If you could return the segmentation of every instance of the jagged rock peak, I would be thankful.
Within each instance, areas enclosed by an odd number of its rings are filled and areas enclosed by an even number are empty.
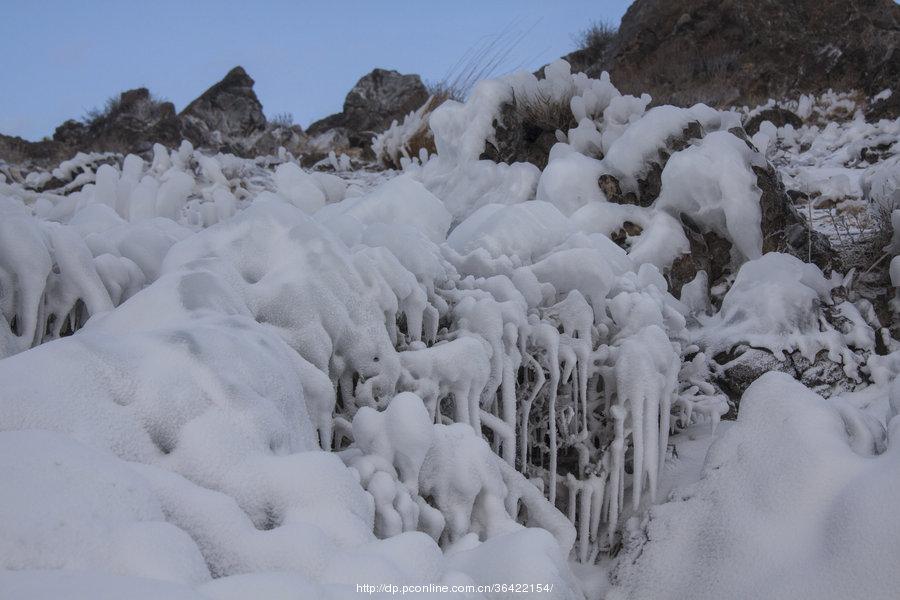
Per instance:
[[[261,103],[253,90],[254,81],[241,66],[236,66],[227,73],[224,78],[209,88],[187,106],[179,115],[186,136],[193,141],[212,146],[226,144],[231,141],[261,133],[266,128],[266,118],[263,112]]]

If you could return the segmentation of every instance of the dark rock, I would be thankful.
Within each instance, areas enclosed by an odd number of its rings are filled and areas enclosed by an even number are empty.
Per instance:
[[[642,233],[643,229],[641,226],[630,221],[625,221],[619,229],[611,234],[610,238],[615,243],[621,247],[627,249],[627,242],[629,238],[637,237]]]
[[[345,130],[350,147],[370,148],[372,137],[388,128],[394,120],[400,120],[410,112],[419,108],[428,101],[429,93],[419,76],[414,74],[404,75],[392,70],[376,69],[360,79],[347,95],[345,99],[342,112],[329,116],[310,125],[306,132],[310,136],[318,136],[330,130],[340,128]]]
[[[139,153],[148,150],[157,142],[172,146],[178,144],[181,140],[179,125],[172,102],[159,101],[153,98],[147,88],[138,88],[123,92],[117,101],[109,103],[107,110],[91,119],[85,126],[86,130],[77,145],[78,149],[112,151],[124,153],[133,152]],[[67,132],[77,131],[74,127],[68,127]]]
[[[865,112],[866,121],[873,122],[883,119],[891,120],[900,116],[900,89],[895,85],[892,89],[893,92],[889,98],[871,103],[867,108]]]
[[[798,350],[785,355],[785,360],[780,361],[768,350],[750,347],[740,344],[727,353],[721,353],[714,358],[721,367],[721,376],[716,380],[732,401],[738,404],[741,397],[751,383],[769,371],[780,371],[789,374],[814,391],[825,397],[845,391],[853,390],[867,383],[850,379],[844,371],[842,364],[829,359],[827,350],[820,351],[813,360],[806,359]]]
[[[761,124],[765,121],[769,121],[777,127],[782,127],[789,124],[793,126],[795,129],[801,127],[803,123],[799,116],[789,110],[779,107],[774,107],[762,111],[749,119],[744,126],[745,131],[751,136],[757,133]]]
[[[58,127],[56,129],[53,136],[53,140],[62,144],[74,147],[80,146],[84,141],[87,131],[87,126],[82,122],[70,119],[66,121]]]
[[[279,148],[283,147],[294,154],[303,151],[306,138],[304,131],[299,125],[285,126],[276,126],[269,122],[263,134],[258,137],[252,148],[251,154],[259,155],[273,155],[277,153]]]
[[[726,239],[712,231],[702,232],[699,226],[688,216],[683,214],[681,218],[683,228],[690,245],[690,252],[678,257],[666,273],[671,292],[676,296],[680,296],[682,287],[693,280],[700,271],[706,272],[708,282],[711,287],[730,272],[731,254],[732,244]]]
[[[620,184],[617,178],[610,174],[602,174],[598,180],[598,184],[601,190],[609,201],[621,204],[630,204],[635,202],[630,202],[624,198]]]
[[[239,150],[255,142],[255,137],[263,134],[267,123],[261,104],[253,89],[254,80],[239,66],[229,71],[223,79],[212,86],[191,103],[178,115],[181,125],[183,135],[195,145],[216,148],[233,147]]]
[[[641,206],[650,206],[658,197],[661,191],[661,177],[663,168],[669,157],[668,153],[661,152],[659,162],[652,162],[644,175],[638,179],[638,200],[637,204]]]
[[[782,252],[794,255],[805,261],[814,263],[824,271],[840,268],[839,258],[825,235],[810,228],[789,197],[777,172],[771,164],[767,164],[765,168],[753,166],[753,169],[757,176],[757,186],[761,189],[760,206],[762,215],[761,226],[763,237],[763,253],[772,252]]]
[[[67,146],[55,140],[46,140],[35,142],[27,141],[22,138],[0,134],[0,159],[11,164],[17,164],[23,167],[49,167],[54,166],[67,157]]]
[[[797,374],[792,361],[787,356],[785,360],[778,360],[770,351],[739,344],[729,352],[717,355],[714,359],[722,368],[722,376],[716,380],[732,401],[738,402],[751,383],[764,374],[771,371],[782,371],[796,378]]]
[[[790,359],[794,365],[797,377],[802,383],[814,391],[827,398],[836,393],[854,389],[858,384],[848,378],[841,364],[830,360],[827,351],[821,350],[812,361],[802,356],[798,350],[790,354]]]
[[[671,155],[688,147],[692,141],[703,137],[704,133],[700,123],[695,121],[687,125],[680,134],[669,137],[665,143],[665,149],[659,150],[656,160],[650,160],[644,171],[637,179],[638,188],[636,193],[626,194],[624,198],[626,202],[646,207],[652,205],[658,197],[661,191],[661,175],[666,164]]]
[[[494,121],[494,136],[486,142],[484,150],[480,158],[510,164],[514,162],[530,162],[542,170],[547,164],[550,150],[557,141],[556,130],[566,131],[576,124],[567,103],[564,111],[555,111],[550,107],[539,114],[533,107],[519,106],[513,102],[502,104],[499,116]]]

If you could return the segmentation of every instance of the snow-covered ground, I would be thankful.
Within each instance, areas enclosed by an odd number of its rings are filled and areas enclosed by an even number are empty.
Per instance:
[[[810,197],[817,227],[827,228],[825,199],[869,217],[896,207],[899,122],[832,121],[815,107],[845,102],[841,97],[801,100],[796,108],[810,121],[799,130],[763,125],[750,144],[734,133],[743,115],[702,106],[649,108],[650,97],[622,96],[606,76],[592,80],[560,61],[547,67],[544,80],[525,73],[477,84],[466,103],[448,101],[427,116],[437,154],[402,157],[402,171],[355,171],[337,156],[322,162],[334,172],[302,169],[289,153],[254,160],[155,146],[152,159],[82,154],[53,170],[0,181],[0,598],[321,598],[390,597],[408,585],[408,597],[434,597],[422,585],[465,586],[448,597],[546,598],[888,598],[900,588],[897,518],[890,499],[899,492],[894,416],[900,409],[900,344],[885,336],[871,303],[854,292],[851,279],[786,254],[765,253],[756,169],[775,163],[789,187]],[[578,126],[558,133],[546,167],[479,160],[503,104],[537,98],[569,106]],[[763,375],[739,400],[723,393],[721,355],[744,345],[828,376],[814,382],[852,381],[856,391],[818,395],[782,372]],[[682,218],[730,242],[729,276],[713,283],[702,270],[674,296],[666,277],[691,249]],[[664,150],[659,195],[646,205],[611,202],[597,180],[612,177],[622,194],[637,193]],[[404,132],[401,123],[387,138],[396,157]],[[737,422],[719,422],[740,399]],[[694,133],[677,149],[671,141],[691,129]],[[846,233],[833,225],[828,234],[839,244]],[[407,131],[419,130],[424,114],[416,114]],[[881,154],[862,161],[863,149],[876,147]]]
[[[802,119],[802,127],[796,128],[789,124],[779,127],[765,121],[753,141],[778,168],[788,189],[798,192],[798,205],[805,214],[811,214],[814,226],[830,237],[832,244],[842,248],[855,245],[876,233],[879,226],[879,212],[890,212],[900,201],[896,195],[900,178],[900,121],[884,119],[866,123],[858,94],[830,93],[817,96],[802,96],[799,100],[782,102],[777,105],[793,111]],[[773,100],[766,104],[745,112],[748,117],[776,105]]]

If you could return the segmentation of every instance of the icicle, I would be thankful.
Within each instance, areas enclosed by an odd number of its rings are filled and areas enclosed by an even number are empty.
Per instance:
[[[592,499],[594,488],[589,482],[582,482],[580,489],[580,499],[578,529],[579,543],[579,559],[583,564],[587,561],[590,539],[590,531]]]
[[[527,469],[527,457],[529,437],[528,432],[528,426],[531,408],[535,399],[545,385],[546,379],[541,366],[531,354],[525,354],[526,361],[532,369],[536,376],[536,380],[534,384],[530,395],[523,404],[522,411],[520,431],[520,453],[522,473],[525,473]]]
[[[677,391],[680,362],[677,356],[673,357],[666,375],[665,386],[662,393],[660,401],[659,453],[658,465],[659,469],[658,474],[660,474],[665,462],[671,423],[671,409],[672,401]]]
[[[612,543],[619,516],[621,493],[623,488],[624,472],[625,437],[624,426],[626,411],[622,406],[616,405],[609,409],[615,421],[615,437],[609,448],[612,455],[610,474],[610,481],[608,489],[608,510],[609,536],[610,543]]]
[[[591,485],[595,488],[591,497],[590,520],[590,539],[596,542],[599,538],[599,530],[602,513],[602,509],[608,474],[605,470],[601,470],[600,476],[591,475],[589,480]]]
[[[515,466],[516,440],[515,434],[516,426],[516,414],[515,369],[511,361],[508,357],[504,362],[503,377],[501,385],[501,396],[502,402],[501,406],[502,414],[502,419],[511,432],[511,436],[502,447],[502,457],[511,465]]]
[[[551,504],[555,504],[556,493],[557,471],[557,452],[558,454],[557,441],[556,404],[560,374],[557,354],[554,350],[548,358],[548,365],[550,368],[550,383],[548,407],[549,428],[550,464],[550,472],[549,493],[548,498]]]
[[[502,448],[515,448],[515,431],[514,427],[510,427],[507,423],[493,414],[480,409],[480,422],[493,431],[495,435],[495,439],[500,439]]]
[[[660,464],[658,460],[660,436],[659,415],[663,384],[663,375],[654,372],[648,379],[643,387],[642,393],[644,404],[643,420],[644,432],[643,440],[645,447],[643,453],[644,466],[643,473],[647,480],[651,502],[655,501],[657,478]],[[638,508],[640,501],[640,491],[632,497],[634,509]],[[637,467],[635,465],[635,484],[639,491],[642,486],[637,481],[639,476]]]
[[[572,473],[567,474],[565,482],[568,489],[568,510],[567,515],[570,521],[574,524],[576,523],[576,518],[577,494],[579,487],[579,483]]]
[[[623,368],[617,370],[617,384],[620,400],[630,408],[630,415],[632,427],[633,464],[632,487],[632,507],[636,510],[639,506],[644,476],[644,454],[645,450],[644,443],[644,420],[645,398],[643,394],[639,392],[643,382],[634,379],[634,374],[628,372]]]

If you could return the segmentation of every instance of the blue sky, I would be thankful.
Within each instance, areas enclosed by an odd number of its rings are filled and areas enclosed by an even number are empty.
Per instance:
[[[241,64],[256,81],[255,88],[268,116],[289,111],[303,127],[316,119],[340,110],[345,95],[359,77],[377,66],[421,75],[425,80],[440,80],[467,49],[512,24],[519,31],[531,30],[507,62],[507,67],[535,68],[574,49],[572,36],[595,20],[606,20],[617,25],[629,2],[625,0],[467,0],[406,2],[401,0],[310,2],[297,1],[213,2],[203,0],[83,1],[0,0],[0,54],[6,67],[0,82],[0,132],[36,140],[51,133],[64,119],[81,117],[87,110],[126,89],[143,86],[174,103],[178,111],[235,65]]]

